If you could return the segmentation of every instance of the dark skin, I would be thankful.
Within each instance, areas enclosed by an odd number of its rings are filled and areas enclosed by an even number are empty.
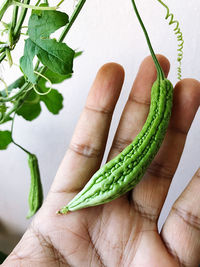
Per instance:
[[[130,266],[143,267],[176,267],[180,266],[197,267],[200,261],[200,168],[194,175],[186,189],[176,201],[160,233],[158,231],[157,222],[171,182],[178,165],[184,146],[189,129],[200,104],[200,83],[193,79],[184,79],[176,84],[174,91],[174,102],[171,120],[163,143],[157,155],[148,169],[142,180],[132,191],[118,199],[103,205],[74,212],[70,212],[66,215],[57,215],[56,211],[70,200],[79,192],[94,173],[100,166],[104,151],[113,112],[120,93],[124,77],[124,70],[119,64],[110,63],[105,65],[100,69],[89,93],[86,104],[76,128],[69,147],[60,166],[47,198],[19,243],[4,263],[3,267],[17,266],[50,267],[62,266],[85,267],[89,266],[126,267]],[[108,158],[109,161],[126,147],[140,131],[148,115],[150,99],[150,91],[152,84],[156,77],[156,71],[151,57],[147,57],[141,65],[119,123]],[[164,56],[158,55],[158,59],[167,77],[169,69],[169,62]]]

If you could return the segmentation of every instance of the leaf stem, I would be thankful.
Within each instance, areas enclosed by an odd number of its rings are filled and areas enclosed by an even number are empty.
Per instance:
[[[3,79],[4,78],[0,78],[0,81],[4,84],[5,88],[6,95],[8,96],[8,87],[6,83]]]
[[[12,3],[12,0],[4,0],[4,1],[0,8],[0,22],[4,14],[8,8]]]
[[[14,5],[28,9],[29,7],[29,9],[38,10],[56,10],[57,8],[57,6],[53,7],[48,7],[38,6],[30,5],[22,3],[15,1],[13,1],[13,3]]]
[[[58,40],[60,42],[62,42],[66,36],[71,27],[79,14],[86,1],[87,0],[80,0],[75,9],[71,17],[70,18],[69,22],[65,27]]]
[[[66,0],[62,0],[57,4],[57,8],[58,7]]]
[[[6,52],[4,51],[0,56],[0,62],[1,64],[1,60],[2,62],[6,56]]]
[[[9,48],[6,48],[6,55],[10,68],[13,64],[13,60],[11,55],[10,50]]]
[[[142,20],[140,16],[137,8],[135,2],[135,0],[132,0],[133,7],[135,11],[137,17],[144,33],[148,46],[156,68],[158,77],[164,79],[165,77],[162,69],[158,61],[151,44],[147,31]]]
[[[20,96],[20,95],[24,93],[24,91],[28,91],[30,88],[30,83],[26,82],[24,84],[18,92],[14,95],[10,97],[2,98],[0,96],[0,103],[7,102],[9,102],[15,99]],[[32,84],[31,85],[32,87]]]
[[[27,13],[27,9],[26,8],[22,8],[19,18],[13,32],[15,40],[16,38],[17,40],[20,33],[21,29],[21,28]],[[24,0],[24,4],[29,4],[30,2],[30,0]]]
[[[18,13],[18,7],[16,6],[14,6],[13,9],[12,21],[11,25],[12,29],[16,26]]]
[[[21,96],[16,102],[13,106],[4,116],[0,121],[0,125],[1,124],[9,118],[12,113],[17,111],[21,106],[29,95],[29,89],[31,89],[32,85],[32,83],[30,88],[30,83],[28,83],[29,87],[25,92],[21,92],[25,94]]]
[[[34,5],[37,6],[40,4],[41,0],[38,0],[36,4]]]

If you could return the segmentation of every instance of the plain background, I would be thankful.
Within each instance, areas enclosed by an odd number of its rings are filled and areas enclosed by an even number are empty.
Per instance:
[[[74,63],[74,74],[72,79],[66,81],[57,87],[64,96],[64,107],[59,115],[55,116],[49,113],[44,105],[42,105],[42,113],[34,122],[28,122],[21,118],[17,118],[15,124],[14,137],[16,141],[38,156],[45,197],[49,189],[58,168],[60,162],[64,155],[85,102],[89,89],[100,66],[108,62],[117,62],[124,67],[126,74],[123,89],[114,114],[107,148],[108,152],[117,124],[139,66],[144,57],[150,54],[141,29],[132,8],[131,0],[88,0],[66,39],[67,44],[73,48],[83,51],[83,55],[76,59]],[[28,207],[27,202],[30,178],[26,154],[11,144],[6,151],[0,151],[0,250],[8,252],[13,248],[30,223],[26,218]],[[190,77],[200,80],[200,67],[199,63],[200,53],[200,36],[199,27],[200,19],[199,14],[200,2],[195,0],[179,0],[173,1],[165,0],[171,11],[175,14],[175,18],[179,19],[185,42],[183,65],[183,78]],[[169,26],[165,19],[166,11],[156,0],[137,0],[137,5],[148,31],[155,52],[163,54],[171,61],[171,67],[169,78],[174,85],[177,81],[176,69],[177,47],[176,38],[173,33],[173,26]],[[169,211],[172,204],[185,187],[199,166],[200,144],[200,110],[199,110],[191,127],[180,163],[172,183],[158,226],[161,227]],[[20,75],[19,69],[15,68],[9,71],[5,63],[1,71],[8,84]],[[74,0],[68,0],[63,5],[65,11],[71,12]],[[23,48],[23,42],[16,49],[20,56]],[[10,127],[9,123],[0,129],[6,129]]]

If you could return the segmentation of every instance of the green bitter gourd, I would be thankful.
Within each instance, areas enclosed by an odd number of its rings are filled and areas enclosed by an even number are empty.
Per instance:
[[[131,144],[126,147],[121,153],[102,167],[96,172],[85,186],[69,203],[58,212],[60,214],[64,214],[69,211],[73,211],[92,206],[94,206],[109,202],[119,197],[132,189],[139,182],[158,151],[163,140],[167,129],[171,113],[173,94],[173,87],[170,81],[165,78],[163,71],[155,55],[145,28],[137,9],[134,0],[132,0],[133,6],[138,19],[144,32],[149,48],[157,70],[157,78],[152,87],[151,92],[151,101],[149,114],[145,123],[140,133],[136,137]]]
[[[31,218],[41,206],[43,201],[43,193],[42,186],[41,182],[40,175],[39,167],[37,157],[33,154],[29,153],[28,156],[28,162],[31,174],[31,183],[30,188],[28,201],[29,205],[29,209],[27,217],[27,219]]]

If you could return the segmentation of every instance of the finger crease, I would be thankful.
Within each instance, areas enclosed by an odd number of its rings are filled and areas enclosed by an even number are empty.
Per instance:
[[[178,265],[182,267],[186,267],[187,265],[183,260],[182,258],[181,260],[176,251],[176,250],[171,247],[170,243],[165,240],[164,241],[164,242],[168,252],[169,252],[169,254],[173,256],[173,258],[177,261]]]
[[[192,214],[192,213],[180,208],[172,207],[172,211],[179,217],[188,225],[194,229],[198,230],[199,232],[200,230],[200,217],[197,216]]]
[[[99,149],[93,148],[92,146],[84,145],[86,144],[71,143],[69,147],[69,149],[78,154],[87,158],[98,158],[101,154],[101,150]]]
[[[179,127],[171,126],[170,126],[167,128],[173,132],[178,133],[185,136],[186,134],[187,136],[188,131],[180,129]]]
[[[90,234],[88,230],[88,232],[89,242],[92,247],[93,250],[97,259],[100,264],[101,267],[106,267],[106,266],[103,261],[103,259],[100,253],[97,248],[97,247],[92,239],[91,235]]]
[[[116,149],[117,151],[122,152],[125,147],[132,143],[133,140],[126,139],[120,138],[119,137],[115,140],[114,141],[112,147],[112,149]]]
[[[128,101],[135,102],[138,104],[146,105],[149,106],[150,105],[150,101],[136,97],[135,95],[130,95],[128,99]]]
[[[58,266],[63,266],[63,265],[67,267],[70,266],[67,261],[65,257],[55,248],[50,239],[50,238],[46,237],[46,238],[40,233],[31,225],[30,229],[33,234],[38,241],[41,246],[42,247],[47,249],[48,255],[51,255],[49,262],[56,262],[60,265]],[[46,239],[48,238],[48,240]]]
[[[151,213],[153,212],[148,212],[146,207],[145,207],[141,204],[134,200],[133,203],[134,210],[142,217],[146,219],[150,222],[152,223],[156,223],[158,218],[158,215],[156,214]]]
[[[96,107],[87,105],[87,106],[84,107],[86,111],[87,110],[98,113],[100,113],[104,115],[108,115],[112,114],[112,110],[104,108],[102,108],[98,107],[100,108]]]
[[[172,168],[168,168],[163,164],[159,163],[154,160],[147,169],[147,172],[152,175],[157,177],[171,180],[173,178],[174,172],[170,169]]]

